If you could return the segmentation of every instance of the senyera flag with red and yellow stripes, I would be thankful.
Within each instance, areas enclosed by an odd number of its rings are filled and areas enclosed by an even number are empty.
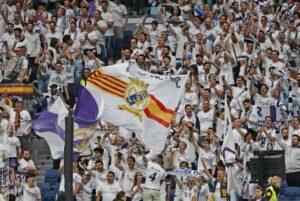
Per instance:
[[[103,92],[119,98],[124,99],[126,94],[126,90],[129,83],[127,83],[124,81],[120,79],[107,74],[101,70],[98,70],[88,79],[88,83],[90,83]],[[161,102],[153,95],[149,95],[150,103],[149,101],[148,107],[144,108],[144,112],[147,117],[152,119],[165,126],[165,127],[169,127],[172,121],[175,114],[175,111],[171,109],[165,107],[165,105]]]
[[[156,150],[163,149],[161,143],[165,142],[164,136],[166,137],[169,133],[169,128],[175,115],[175,111],[183,92],[185,83],[188,77],[187,75],[179,76],[162,76],[151,74],[140,69],[134,64],[125,63],[101,68],[97,70],[88,78],[86,88],[94,97],[101,96],[104,102],[104,110],[101,119],[119,126],[121,126],[133,131],[142,133],[139,138],[150,145],[155,146]]]

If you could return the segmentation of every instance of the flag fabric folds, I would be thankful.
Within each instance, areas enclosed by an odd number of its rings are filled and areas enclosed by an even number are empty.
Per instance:
[[[135,64],[129,63],[123,63],[101,68],[91,75],[87,81],[86,88],[96,94],[97,97],[103,97],[104,107],[103,112],[101,116],[101,120],[115,124],[136,133],[138,138],[156,153],[160,152],[163,149],[166,137],[169,133],[169,128],[174,117],[176,108],[183,92],[185,83],[189,75],[179,76],[163,76],[151,74],[140,69]]]
[[[232,124],[229,107],[228,108],[227,96],[225,96],[225,109],[224,113],[225,129],[225,134],[223,144],[221,148],[222,156],[221,154],[224,163],[226,167],[227,179],[227,192],[230,193],[230,190],[239,188],[238,187],[235,177],[236,177],[234,164],[236,159],[236,153],[234,137],[232,128]]]
[[[79,90],[83,97],[87,98],[84,102],[83,98],[79,98],[77,103],[77,107],[81,109],[75,109],[74,120],[74,155],[81,153],[87,149],[93,136],[94,131],[96,127],[103,109],[103,102],[101,97],[96,99],[93,96],[88,90],[83,87]],[[63,158],[64,154],[65,136],[65,118],[69,112],[60,96],[48,110],[43,112],[38,119],[34,120],[32,124],[36,134],[45,139],[49,146],[51,153],[53,159],[58,159]]]

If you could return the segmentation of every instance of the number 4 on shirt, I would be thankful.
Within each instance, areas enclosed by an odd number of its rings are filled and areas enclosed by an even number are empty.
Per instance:
[[[154,173],[148,177],[152,180],[150,181],[154,181],[156,178],[157,172]]]

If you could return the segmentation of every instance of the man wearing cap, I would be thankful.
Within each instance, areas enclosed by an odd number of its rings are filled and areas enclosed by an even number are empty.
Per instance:
[[[47,105],[47,108],[50,108],[51,106],[55,101],[61,94],[59,94],[58,89],[58,85],[53,83],[50,87],[50,92],[46,93],[43,93],[43,102],[44,100]]]
[[[22,147],[22,148],[27,149],[29,148],[28,141],[28,137],[31,131],[31,118],[30,113],[26,110],[23,109],[23,99],[20,97],[16,97],[14,103],[14,108],[9,107],[5,102],[3,98],[1,103],[3,108],[9,113],[10,119],[10,123],[14,125],[15,133],[16,136],[19,137]]]

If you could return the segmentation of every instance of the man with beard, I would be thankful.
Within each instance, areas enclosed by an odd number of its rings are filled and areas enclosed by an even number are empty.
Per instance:
[[[284,138],[280,140],[278,140],[278,142],[285,152],[285,157],[286,175],[286,179],[289,187],[290,186],[296,186],[300,187],[300,148],[299,144],[300,138],[298,135],[292,135],[291,140],[291,144],[284,143]]]
[[[254,139],[256,138],[257,134],[257,111],[256,106],[253,106],[250,99],[245,99],[243,102],[243,108],[244,108],[241,113],[241,120],[244,125],[247,129],[252,135]]]
[[[23,153],[23,157],[20,161],[19,164],[20,162],[20,168],[23,172],[24,171],[28,172],[33,173],[36,175],[38,173],[38,169],[35,166],[33,160],[31,160],[31,156],[30,151],[26,150],[24,150]]]

